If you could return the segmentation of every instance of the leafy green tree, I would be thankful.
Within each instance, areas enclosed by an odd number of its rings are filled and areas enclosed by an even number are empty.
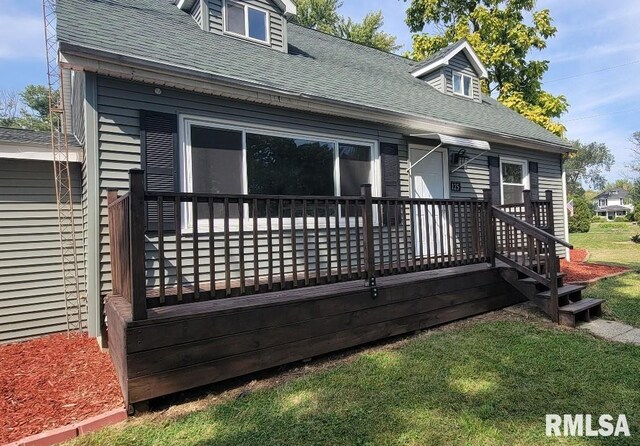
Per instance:
[[[370,12],[366,14],[362,22],[358,23],[348,18],[339,15],[338,10],[343,4],[338,0],[297,0],[297,16],[292,19],[295,23],[346,39],[358,43],[389,52],[395,51],[401,47],[396,44],[396,37],[381,31],[384,22],[383,16],[381,11]]]
[[[590,203],[580,196],[573,196],[573,197],[574,215],[569,217],[569,233],[584,233],[589,232],[592,216],[592,212]]]
[[[615,160],[610,150],[604,143],[592,142],[588,144],[583,144],[578,140],[574,140],[572,144],[576,151],[565,156],[564,165],[566,172],[568,195],[577,195],[582,188],[582,184],[586,184],[598,190],[602,190],[606,185],[606,180],[603,174],[604,171],[609,171]]]
[[[629,167],[635,172],[640,173],[640,131],[636,131],[629,140],[633,145],[632,149],[633,155],[633,160]]]
[[[549,60],[529,60],[530,50],[546,48],[547,40],[555,35],[557,30],[554,26],[548,9],[534,11],[536,0],[412,0],[407,12],[406,22],[414,35],[411,57],[420,60],[463,38],[467,39],[487,68],[489,75],[488,82],[483,84],[483,92],[497,96],[500,102],[561,137],[567,129],[557,120],[568,108],[567,98],[562,95],[555,96],[542,89],[542,77],[548,69]],[[433,26],[437,32],[433,34],[422,32],[427,25]]]
[[[8,91],[4,91],[0,92],[0,126],[44,131],[48,130],[50,126],[49,107],[49,98],[48,87],[41,85],[28,85],[24,90],[19,93]]]

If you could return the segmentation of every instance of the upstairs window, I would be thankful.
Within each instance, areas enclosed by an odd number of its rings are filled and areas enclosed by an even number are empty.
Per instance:
[[[226,1],[225,26],[225,30],[229,33],[260,42],[267,43],[269,39],[268,36],[268,12],[250,6],[230,1]]]
[[[607,200],[605,199],[599,199],[599,205],[600,207],[604,207],[607,206]]]
[[[467,97],[472,97],[472,80],[470,76],[459,73],[453,73],[453,93]]]

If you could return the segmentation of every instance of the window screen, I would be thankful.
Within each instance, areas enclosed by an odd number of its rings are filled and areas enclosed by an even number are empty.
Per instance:
[[[371,183],[371,147],[369,146],[339,143],[340,187],[340,194],[343,196],[361,196],[361,185]]]
[[[245,30],[245,26],[244,7],[240,5],[231,2],[227,2],[226,7],[226,29],[231,32],[242,35],[246,34]]]

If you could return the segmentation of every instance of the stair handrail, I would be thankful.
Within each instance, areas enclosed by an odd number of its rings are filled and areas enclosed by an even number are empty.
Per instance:
[[[532,269],[522,265],[497,251],[496,247],[497,245],[495,225],[492,225],[493,232],[492,237],[492,246],[494,250],[493,256],[514,267],[526,275],[542,283],[548,287],[550,291],[550,297],[551,303],[550,307],[551,317],[554,322],[559,322],[559,309],[558,280],[559,266],[557,261],[556,248],[557,244],[573,249],[573,245],[566,241],[529,223],[511,215],[493,204],[491,207],[491,213],[494,219],[500,220],[509,225],[519,230],[524,234],[537,240],[546,243],[548,247],[548,263],[546,266],[548,275],[548,279]]]
[[[499,216],[501,220],[512,225],[527,234],[539,239],[544,237],[544,241],[554,242],[570,249],[575,248],[572,244],[555,236],[555,235],[545,231],[527,222],[517,218],[506,212],[494,205],[492,207],[493,215],[497,217]]]

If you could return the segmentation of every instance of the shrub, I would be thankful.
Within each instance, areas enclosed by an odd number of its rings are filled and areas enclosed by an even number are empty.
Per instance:
[[[599,223],[607,220],[605,219],[607,218],[601,217],[603,216],[594,215],[591,220],[592,223]]]
[[[633,236],[632,235],[631,240],[635,243],[640,243],[640,234],[637,234]]]
[[[631,222],[636,221],[635,218],[635,214],[630,212],[625,216],[625,220],[628,222]]]
[[[619,216],[614,219],[614,222],[623,222],[623,223],[628,221],[625,217]]]
[[[584,233],[589,232],[592,215],[590,205],[584,198],[575,196],[573,197],[574,207],[574,215],[569,218],[569,233]]]

